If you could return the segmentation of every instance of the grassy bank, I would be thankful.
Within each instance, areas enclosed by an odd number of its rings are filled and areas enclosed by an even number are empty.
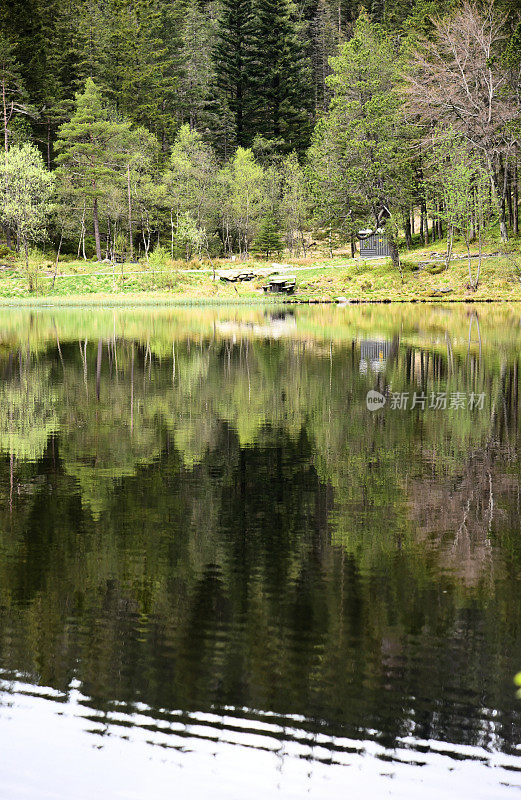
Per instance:
[[[240,265],[224,260],[191,264],[172,262],[162,265],[97,263],[81,261],[60,262],[55,276],[53,263],[36,257],[31,264],[32,292],[25,267],[13,259],[0,266],[0,305],[128,305],[157,305],[165,303],[219,303],[280,301],[280,297],[264,293],[263,288],[269,280],[264,277],[241,283],[226,283],[214,278],[214,272]],[[475,291],[469,289],[468,265],[461,249],[456,248],[455,258],[448,270],[432,255],[443,248],[439,243],[428,248],[418,249],[404,258],[403,281],[389,260],[365,260],[340,257],[331,259],[321,256],[304,259],[284,259],[284,263],[296,277],[297,287],[291,301],[331,302],[339,298],[361,302],[468,301],[515,301],[521,298],[521,252],[518,244],[509,251],[483,260],[479,288]],[[267,267],[266,261],[241,262],[240,267]],[[472,258],[473,273],[478,261]]]

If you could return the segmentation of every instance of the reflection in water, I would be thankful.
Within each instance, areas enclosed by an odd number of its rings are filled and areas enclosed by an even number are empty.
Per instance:
[[[255,797],[343,796],[347,790],[414,798],[420,789],[438,797],[502,797],[520,787],[518,747],[521,719],[511,679],[521,663],[520,596],[519,311],[505,307],[479,311],[404,308],[306,309],[289,315],[231,311],[11,315],[0,318],[0,725],[8,761],[0,773],[0,795],[12,797],[91,797],[102,789],[109,797],[163,797],[174,779],[184,796]],[[389,400],[381,411],[367,411],[367,390],[376,389]],[[413,396],[448,396],[446,407],[411,402]],[[467,402],[470,395],[484,394],[482,409]],[[390,402],[397,395],[409,397],[406,408]]]

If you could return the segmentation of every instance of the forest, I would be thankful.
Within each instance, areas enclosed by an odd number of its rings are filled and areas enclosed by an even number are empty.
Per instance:
[[[313,238],[322,238],[331,254],[340,242],[356,250],[358,230],[385,225],[394,266],[400,266],[399,248],[446,239],[449,260],[455,236],[467,245],[492,237],[504,243],[519,234],[519,150],[521,131],[521,3],[507,0],[481,4],[443,0],[368,0],[360,5],[349,0],[99,0],[14,0],[0,9],[0,83],[4,157],[0,182],[0,221],[4,256],[14,249],[28,270],[30,253],[43,246],[64,257],[117,261],[207,258],[288,252],[304,256]]]

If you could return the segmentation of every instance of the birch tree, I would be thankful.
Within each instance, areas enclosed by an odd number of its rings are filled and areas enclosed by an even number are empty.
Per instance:
[[[501,52],[509,38],[506,14],[498,11],[492,2],[482,10],[468,0],[454,16],[436,21],[432,41],[424,41],[414,55],[406,87],[410,110],[420,116],[428,133],[434,123],[449,127],[465,139],[474,150],[480,153],[487,170],[496,204],[502,241],[507,241],[506,202],[509,174],[519,142],[519,124],[521,117],[518,90],[521,74],[520,65],[512,70],[506,69],[501,59]]]
[[[29,243],[43,237],[47,220],[52,210],[52,196],[54,184],[53,175],[46,169],[39,151],[33,145],[26,144],[19,146],[11,146],[6,169],[5,192],[1,209],[2,219],[14,230],[23,249],[30,290],[34,289],[33,278],[29,268]]]

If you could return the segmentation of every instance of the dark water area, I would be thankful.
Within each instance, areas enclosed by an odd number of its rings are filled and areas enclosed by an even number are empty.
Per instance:
[[[512,678],[521,668],[521,452],[520,387],[521,307],[412,307],[118,311],[0,312],[0,798],[181,798],[515,797],[521,789],[521,707]]]

